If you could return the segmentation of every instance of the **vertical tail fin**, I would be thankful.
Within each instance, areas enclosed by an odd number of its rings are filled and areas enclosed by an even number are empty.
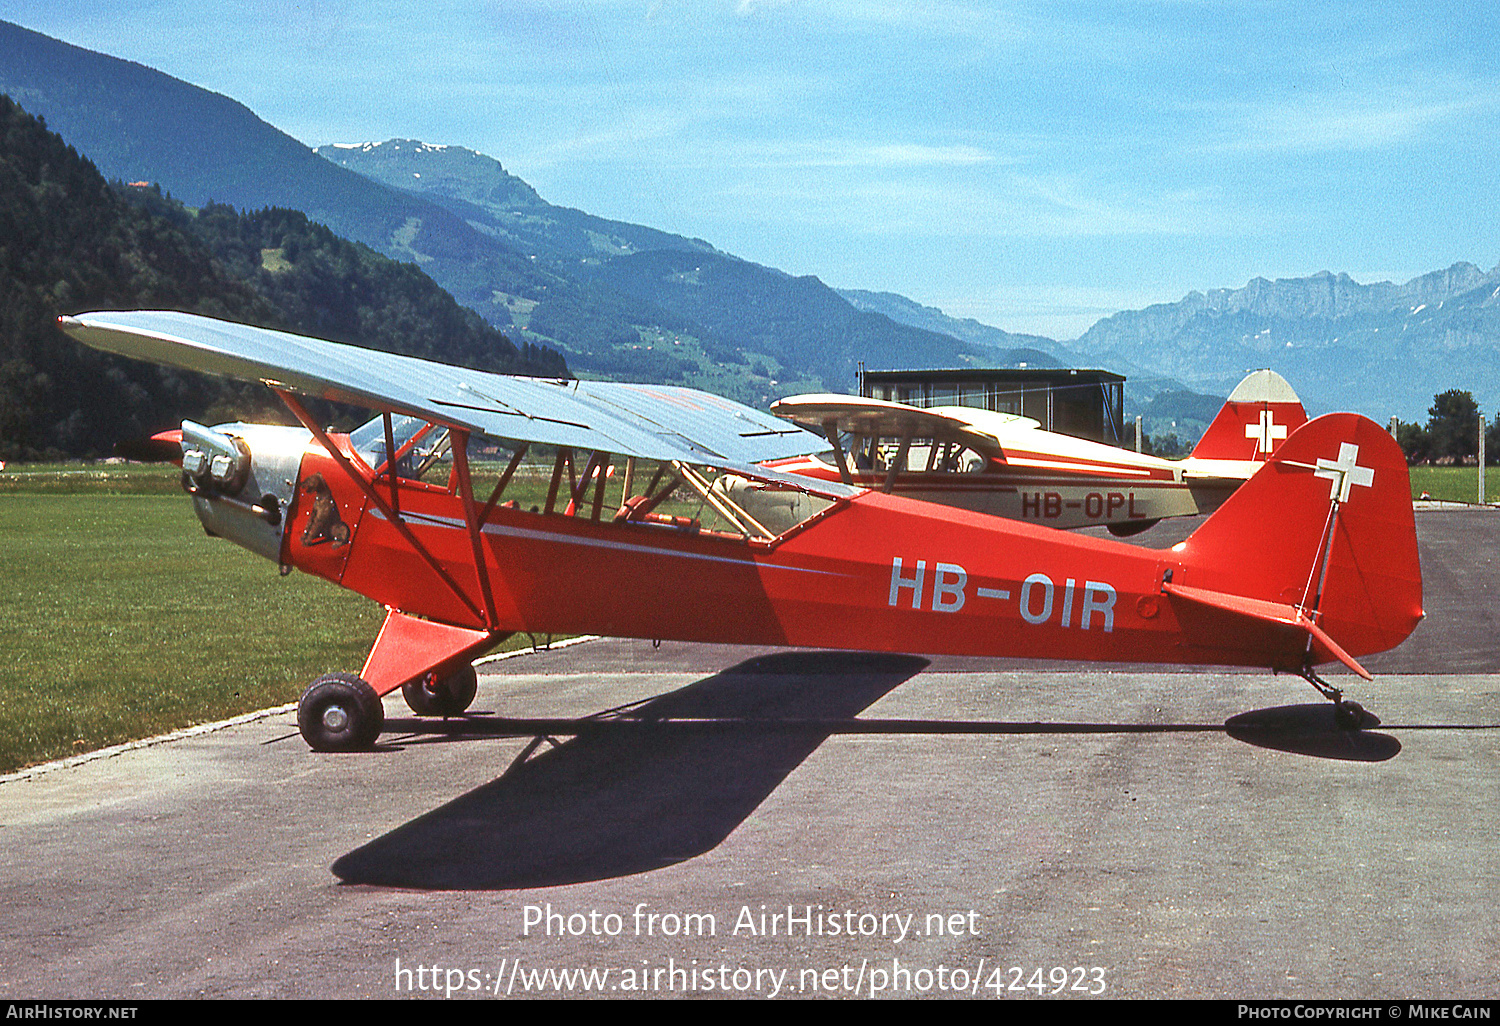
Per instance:
[[[1404,455],[1389,434],[1374,422],[1354,414],[1333,414],[1313,420],[1291,434],[1257,473],[1239,489],[1188,539],[1174,548],[1182,562],[1167,590],[1188,605],[1216,610],[1215,629],[1224,630],[1225,615],[1276,627],[1288,640],[1302,643],[1314,662],[1338,659],[1359,670],[1352,657],[1393,648],[1408,636],[1422,617],[1422,586],[1409,481]],[[1277,665],[1287,669],[1293,649],[1283,645]],[[1204,644],[1220,648],[1234,640],[1204,638]]]
[[[1251,373],[1236,387],[1192,453],[1194,459],[1205,459],[1265,462],[1285,439],[1309,420],[1300,400],[1287,381],[1273,370],[1260,370]]]

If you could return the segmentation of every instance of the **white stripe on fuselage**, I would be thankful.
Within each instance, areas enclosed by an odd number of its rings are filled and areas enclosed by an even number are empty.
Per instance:
[[[682,551],[661,547],[574,536],[558,532],[491,524],[486,524],[482,529],[483,533],[524,540],[558,542],[642,554],[675,556],[681,558],[712,562],[729,563],[739,566],[786,570],[804,573],[843,577],[852,575],[748,559]],[[466,530],[466,524],[462,519],[404,511],[400,516],[405,520],[443,529]],[[380,519],[388,519],[380,509],[370,509],[370,513]],[[673,530],[668,527],[662,527],[663,531]]]

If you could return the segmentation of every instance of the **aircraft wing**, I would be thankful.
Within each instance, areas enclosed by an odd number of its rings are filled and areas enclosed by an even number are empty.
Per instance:
[[[999,433],[1007,429],[1036,428],[1037,422],[1028,418],[963,407],[922,408],[877,399],[835,394],[811,394],[785,398],[772,404],[771,412],[819,434],[830,421],[836,430],[864,436],[901,437],[909,433],[914,437],[961,442],[989,456],[1002,455],[1003,446]]]
[[[481,372],[415,358],[184,313],[165,311],[104,311],[59,317],[59,327],[77,340],[100,350],[180,368],[266,384],[301,394],[418,417],[478,433],[540,444],[691,463],[752,464],[816,451],[823,441],[778,418],[717,396],[684,387],[535,378]]]

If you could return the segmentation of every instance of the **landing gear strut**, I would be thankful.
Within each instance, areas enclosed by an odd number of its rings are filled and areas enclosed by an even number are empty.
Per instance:
[[[1310,666],[1306,666],[1297,672],[1326,698],[1330,699],[1334,704],[1334,720],[1337,728],[1346,731],[1358,731],[1363,728],[1367,714],[1359,703],[1344,699],[1342,690],[1322,680]]]

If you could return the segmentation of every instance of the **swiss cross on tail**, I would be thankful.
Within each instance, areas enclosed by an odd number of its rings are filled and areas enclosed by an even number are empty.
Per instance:
[[[1258,424],[1247,424],[1244,429],[1246,438],[1255,440],[1257,444],[1257,454],[1263,453],[1270,454],[1274,447],[1274,441],[1286,438],[1288,433],[1287,426],[1275,424],[1272,411],[1261,410]]]
[[[1341,443],[1338,459],[1334,460],[1319,458],[1314,476],[1326,478],[1331,481],[1330,499],[1343,503],[1348,501],[1354,484],[1370,488],[1374,481],[1374,468],[1357,465],[1359,446],[1353,443]]]

